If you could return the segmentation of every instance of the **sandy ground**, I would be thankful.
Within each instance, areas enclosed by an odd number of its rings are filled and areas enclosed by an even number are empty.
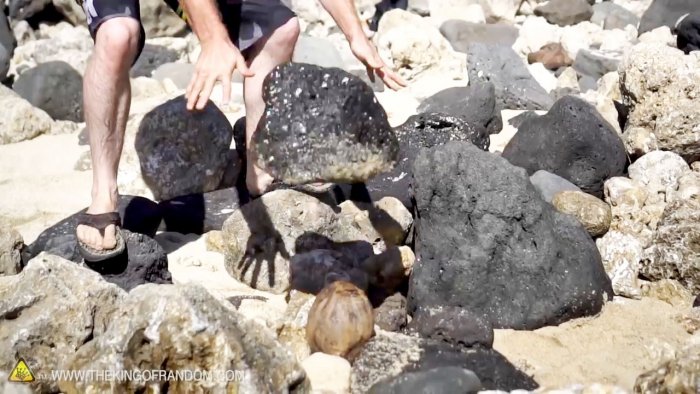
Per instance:
[[[518,332],[510,330],[497,330],[495,348],[546,387],[561,387],[576,383],[608,383],[631,389],[637,376],[654,365],[661,355],[680,344],[689,336],[674,317],[687,310],[687,306],[674,306],[651,298],[638,301],[617,299],[607,305],[599,316],[569,322],[558,327],[545,328],[531,332]],[[74,166],[79,157],[87,148],[77,144],[77,134],[42,136],[33,140],[11,145],[0,146],[0,221],[8,222],[21,232],[28,244],[41,232],[53,223],[88,205],[91,176],[89,171],[75,171]],[[283,313],[285,305],[282,297],[254,291],[236,281],[224,271],[222,254],[207,251],[203,237],[170,233],[158,235],[158,239],[170,253],[170,265],[175,283],[196,282],[204,285],[217,295],[226,298],[244,295],[259,294],[265,301],[251,302],[245,314],[268,324]]]

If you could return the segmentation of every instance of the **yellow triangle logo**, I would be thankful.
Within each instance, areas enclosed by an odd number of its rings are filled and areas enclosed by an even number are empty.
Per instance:
[[[35,380],[34,376],[32,372],[24,360],[20,358],[15,366],[11,372],[9,376],[9,381],[16,382],[32,382]]]

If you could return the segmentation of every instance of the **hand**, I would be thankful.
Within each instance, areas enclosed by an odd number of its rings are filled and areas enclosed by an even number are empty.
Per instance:
[[[234,70],[238,68],[241,74],[246,77],[251,77],[255,74],[249,70],[247,66],[244,58],[238,49],[227,39],[218,39],[202,44],[202,51],[197,61],[194,74],[186,90],[187,106],[188,111],[195,109],[202,110],[206,106],[215,84],[219,80],[223,85],[223,100],[225,104],[229,102],[231,94],[231,81]]]
[[[363,35],[357,39],[350,40],[350,46],[352,51],[356,58],[362,62],[365,66],[370,80],[374,81],[374,74],[378,75],[387,86],[394,90],[397,90],[408,85],[401,77],[388,67],[381,58],[373,44]]]

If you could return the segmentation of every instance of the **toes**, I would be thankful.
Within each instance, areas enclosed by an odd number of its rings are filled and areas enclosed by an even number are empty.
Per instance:
[[[103,239],[100,246],[104,249],[107,250],[115,248],[117,243],[116,238],[116,227],[113,225],[109,225],[105,230]]]

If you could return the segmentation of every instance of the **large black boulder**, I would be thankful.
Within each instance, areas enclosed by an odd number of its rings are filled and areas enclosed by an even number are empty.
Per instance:
[[[441,113],[462,118],[471,124],[483,126],[489,134],[499,133],[503,127],[500,109],[497,105],[495,87],[493,83],[489,82],[476,82],[467,87],[454,87],[443,90],[424,100],[418,108],[418,113]]]
[[[411,181],[412,165],[415,158],[421,149],[442,145],[451,141],[469,141],[482,150],[487,150],[489,142],[489,137],[485,129],[479,125],[474,125],[461,118],[437,113],[423,113],[411,117],[402,125],[395,129],[400,148],[399,159],[395,167],[390,171],[377,176],[366,183],[367,190],[372,200],[377,200],[387,196],[398,198],[409,209],[412,205],[409,190]]]
[[[0,10],[0,83],[6,79],[12,57],[14,53],[14,49],[16,48],[16,41],[7,19],[4,13]]]
[[[83,260],[77,248],[77,240],[75,232],[78,221],[78,215],[87,209],[83,209],[43,231],[32,244],[23,251],[22,259],[24,264],[40,253],[44,251],[78,263]],[[153,238],[160,225],[162,218],[158,205],[154,202],[146,198],[135,196],[120,196],[118,210],[122,218],[122,228],[131,232],[143,234]]]
[[[289,63],[277,67],[265,78],[263,92],[266,108],[262,119],[253,138],[253,149],[257,152],[257,164],[269,172],[277,179],[289,184],[301,184],[322,181],[344,183],[362,182],[393,167],[398,156],[398,141],[388,122],[386,113],[375,97],[373,90],[356,76],[337,68],[324,68],[313,65],[297,63]]]
[[[522,60],[509,46],[478,43],[473,43],[468,46],[467,55],[468,73],[470,84],[480,81],[485,82],[489,81],[494,84],[498,101],[499,109],[548,110],[554,101],[540,84],[535,80]]]
[[[417,259],[409,282],[408,303],[409,314],[420,308],[451,306],[463,308],[483,318],[496,328],[533,329],[548,325],[557,325],[570,319],[599,313],[605,300],[612,297],[612,288],[595,244],[581,224],[573,217],[557,212],[554,207],[544,201],[531,183],[525,170],[513,166],[497,155],[484,152],[467,143],[452,142],[445,145],[421,151],[413,166],[414,181],[413,189],[416,205],[415,244]]]
[[[677,31],[677,47],[687,54],[691,52],[700,50],[700,12],[689,15],[685,18],[682,21],[678,26]]]
[[[643,15],[638,29],[639,35],[662,26],[667,26],[673,30],[679,18],[686,14],[700,12],[700,2],[696,0],[654,0],[650,6]]]
[[[627,160],[625,149],[622,141],[616,132],[599,113],[596,108],[579,98],[572,96],[565,96],[558,101],[546,115],[526,119],[520,126],[518,131],[505,148],[502,155],[514,165],[525,168],[531,175],[541,169],[565,178],[586,192],[602,198],[604,181],[609,178],[623,174]]]
[[[22,73],[13,86],[13,90],[33,105],[43,110],[56,120],[66,120],[77,122],[83,122],[83,112],[82,108],[83,100],[83,78],[74,68],[64,61],[53,61],[42,63]]]

